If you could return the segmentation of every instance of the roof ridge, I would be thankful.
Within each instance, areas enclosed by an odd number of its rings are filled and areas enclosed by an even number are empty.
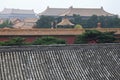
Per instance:
[[[113,14],[108,12],[103,9],[103,12],[107,13],[111,15],[115,15]]]
[[[72,14],[79,14],[83,16],[93,16],[91,15],[95,14],[99,16],[103,15],[107,16],[105,15],[112,16],[115,14],[109,13],[102,8],[104,7],[98,8],[76,8],[70,7],[68,8],[48,8],[44,11],[41,13],[39,14],[42,15],[46,15],[44,14],[48,15],[52,15],[52,16],[56,15],[55,12],[57,13],[57,16],[63,16],[67,15],[72,16]],[[61,11],[60,12],[60,10],[61,10]]]

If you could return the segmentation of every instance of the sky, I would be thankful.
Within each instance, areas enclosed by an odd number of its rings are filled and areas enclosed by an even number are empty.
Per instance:
[[[4,8],[8,8],[23,9],[35,9],[33,10],[37,13],[40,13],[46,9],[47,7],[48,6],[52,8],[70,8],[68,7],[73,6],[75,8],[100,8],[102,6],[104,9],[106,11],[110,13],[111,13],[115,14],[120,15],[120,0],[0,0],[0,10],[1,12]]]

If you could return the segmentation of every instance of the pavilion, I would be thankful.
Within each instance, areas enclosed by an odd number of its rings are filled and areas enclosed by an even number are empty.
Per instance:
[[[74,24],[70,22],[68,18],[66,17],[62,19],[63,20],[56,25],[59,26],[63,26],[64,29],[66,27],[64,26],[72,27],[70,26],[74,26]]]

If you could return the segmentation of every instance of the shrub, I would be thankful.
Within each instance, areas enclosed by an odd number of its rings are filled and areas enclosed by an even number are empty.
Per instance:
[[[58,39],[54,37],[46,36],[48,37],[44,37],[36,39],[33,43],[33,45],[43,45],[56,44],[65,44],[65,40],[59,39]]]
[[[0,42],[0,46],[4,46],[5,44],[5,42]]]
[[[76,44],[85,43],[112,43],[116,40],[114,36],[114,32],[102,32],[95,30],[86,30],[86,32],[78,36],[77,37],[75,41]]]
[[[24,40],[26,39],[19,37],[14,37],[16,38],[12,38],[11,40],[5,42],[6,47],[7,46],[16,45],[24,45],[25,44]]]
[[[77,25],[76,24],[74,28],[77,29],[83,29],[82,25],[78,24]]]

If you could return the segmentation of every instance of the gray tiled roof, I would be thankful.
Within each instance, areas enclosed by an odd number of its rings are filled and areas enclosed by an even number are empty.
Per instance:
[[[95,15],[100,16],[104,15],[105,16],[114,16],[114,14],[109,13],[105,11],[102,7],[100,8],[75,8],[71,7],[69,8],[47,8],[44,12],[40,13],[40,15],[53,16],[63,16],[67,15],[68,16],[73,16],[73,14],[77,14],[83,16],[90,16]]]
[[[38,18],[38,17],[34,12],[34,10],[30,10],[18,9],[13,9],[5,8],[4,10],[0,12],[0,18],[3,19],[8,19],[17,18],[22,20],[26,18]]]
[[[40,15],[53,16],[58,16],[66,11],[68,9],[60,8],[47,8],[45,11],[39,14]]]
[[[100,8],[96,9],[98,8],[91,9],[93,8],[72,8],[70,9],[59,16],[69,15],[67,16],[72,16],[73,14],[77,14],[81,16],[90,16],[95,15],[100,16],[104,15],[102,16],[113,16],[113,14],[107,12]]]
[[[92,45],[94,44],[89,45],[85,44],[87,45],[70,45],[46,46],[28,46],[8,47],[0,47],[0,80],[119,80],[120,78],[120,44],[100,44]]]
[[[33,10],[29,10],[17,9],[12,9],[6,8],[0,13],[3,14],[35,14]]]

